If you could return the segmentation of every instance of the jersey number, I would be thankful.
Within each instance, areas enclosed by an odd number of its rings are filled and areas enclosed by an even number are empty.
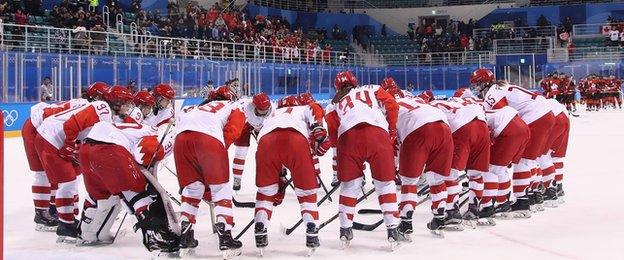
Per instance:
[[[355,95],[355,99],[365,104],[369,107],[372,108],[372,100],[368,91],[357,91]],[[353,101],[351,97],[347,95],[344,99],[340,101],[338,108],[338,109],[343,111],[343,116],[350,109],[354,107]],[[364,96],[364,98],[362,98],[362,97],[362,92]]]
[[[207,104],[203,106],[197,107],[201,110],[206,112],[215,113],[217,112],[225,106],[223,103],[218,103],[214,104]]]

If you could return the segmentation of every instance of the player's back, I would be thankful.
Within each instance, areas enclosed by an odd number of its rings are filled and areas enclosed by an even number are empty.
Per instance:
[[[493,137],[497,137],[504,129],[513,118],[518,114],[517,110],[516,110],[509,106],[506,106],[499,109],[485,110],[485,112],[487,123]]]
[[[366,85],[354,88],[337,103],[335,104],[331,104],[326,108],[328,114],[335,111],[340,121],[340,125],[338,131],[339,136],[346,131],[359,124],[364,123],[379,127],[385,130],[388,130],[388,123],[384,114],[384,109],[380,104],[376,97],[376,93],[381,87],[377,85]]]
[[[451,129],[453,133],[454,132],[463,126],[475,119],[485,121],[485,115],[483,109],[480,105],[474,104],[467,104],[465,105],[457,102],[453,102],[437,100],[429,103],[433,106],[441,110],[447,117]]]
[[[497,109],[507,105],[517,110],[520,116],[527,124],[532,122],[551,111],[549,106],[545,98],[524,88],[514,85],[507,84],[503,85],[495,85],[490,88],[485,96],[485,100],[488,110],[492,108]]]
[[[396,100],[399,106],[399,113],[397,127],[398,134],[402,142],[410,133],[424,125],[431,122],[442,121],[448,124],[447,116],[443,112],[428,104],[418,98],[401,98]]]
[[[125,150],[131,151],[132,146],[142,137],[148,135],[157,135],[157,129],[148,125],[135,123],[121,123],[97,122],[92,128],[86,138],[92,139],[97,141],[120,145],[127,149]]]
[[[309,135],[309,125],[314,121],[313,117],[313,113],[309,105],[303,105],[302,106],[284,107],[277,109],[270,114],[264,122],[263,126],[258,135],[258,139],[276,129],[284,129],[291,128],[299,132],[307,138]]]
[[[198,106],[188,106],[183,108],[180,112],[179,119],[176,123],[176,128],[178,133],[181,133],[185,131],[193,131],[203,133],[211,136],[219,140],[224,144],[223,135],[223,129],[227,122],[231,112],[235,109],[238,109],[235,103],[228,101],[214,101]]]
[[[80,99],[72,99],[68,101],[61,102],[50,104],[43,102],[38,103],[31,107],[31,111],[30,116],[31,122],[35,128],[39,127],[46,118],[52,115],[77,107],[85,105],[89,103],[87,99],[78,98]]]
[[[50,116],[45,119],[37,130],[40,135],[49,142],[56,147],[59,148],[63,145],[66,136],[64,130],[64,123],[68,121],[73,116],[84,111],[87,112],[91,109],[91,113],[85,115],[89,121],[93,122],[102,121],[112,121],[112,111],[107,103],[103,101],[95,101],[90,103],[86,103]],[[78,141],[87,136],[88,131],[84,132],[82,130],[78,137]],[[91,128],[90,127],[86,127],[85,131]]]

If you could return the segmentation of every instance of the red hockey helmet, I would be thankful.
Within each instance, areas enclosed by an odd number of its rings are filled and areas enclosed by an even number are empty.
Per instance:
[[[290,95],[283,97],[280,100],[279,98],[278,105],[277,103],[278,108],[287,107],[297,106],[300,105],[298,98],[295,96]]]
[[[102,82],[94,82],[94,83],[90,85],[90,86],[86,92],[87,97],[90,99],[102,99],[105,94],[108,91],[109,87],[106,83]]]
[[[209,93],[209,99],[212,100],[227,100],[234,101],[238,98],[236,93],[232,91],[229,87],[225,86],[222,86]]]
[[[271,105],[270,99],[269,98],[267,94],[263,92],[257,93],[259,94],[254,95],[252,100],[254,107],[258,110],[266,111],[266,110],[270,109]]]
[[[485,68],[482,68],[475,70],[472,74],[470,78],[470,83],[475,84],[490,84],[494,83],[495,79],[493,72],[490,70]]]
[[[384,78],[381,84],[381,86],[384,90],[388,91],[391,89],[399,89],[399,87],[395,80],[391,77],[387,77],[385,78]]]
[[[125,87],[117,85],[112,87],[104,94],[104,100],[110,103],[114,103],[119,104],[133,101],[134,97],[130,91]]]
[[[299,101],[300,104],[305,105],[315,102],[316,102],[314,98],[311,93],[307,92],[303,93],[300,93],[298,97]]]
[[[351,71],[343,71],[339,72],[336,76],[334,85],[336,90],[339,90],[349,86],[355,87],[359,86],[356,78]]]
[[[161,96],[169,99],[174,99],[175,95],[175,92],[171,86],[167,84],[161,84],[163,83],[156,85],[153,90],[153,94],[156,98],[157,97]]]
[[[430,90],[426,90],[422,92],[417,96],[420,98],[424,101],[428,103],[429,102],[433,100],[434,96],[432,91]]]
[[[145,91],[139,91],[134,95],[134,99],[133,100],[135,105],[137,106],[142,105],[149,106],[153,106],[156,104],[156,100],[155,99],[149,92]]]

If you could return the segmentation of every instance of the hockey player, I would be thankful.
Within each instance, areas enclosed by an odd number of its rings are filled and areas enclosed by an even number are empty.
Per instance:
[[[55,231],[57,224],[57,213],[55,201],[55,195],[57,187],[57,183],[51,183],[45,173],[40,159],[37,153],[35,145],[35,138],[37,134],[36,128],[40,126],[43,120],[52,115],[87,104],[89,100],[80,98],[81,99],[73,99],[69,101],[55,104],[50,104],[41,102],[31,107],[30,118],[25,121],[22,130],[22,136],[25,150],[30,170],[34,172],[34,177],[32,187],[33,199],[35,207],[35,216],[34,221],[36,224],[36,230],[41,231]],[[100,82],[96,82],[90,86],[86,94],[89,98],[96,98],[99,92],[104,93],[108,88],[107,84]]]
[[[424,169],[424,176],[429,184],[432,203],[431,207],[434,217],[426,226],[435,234],[441,235],[440,231],[444,228],[445,208],[447,193],[444,180],[450,173],[453,154],[453,141],[450,128],[445,114],[439,110],[427,104],[419,98],[402,98],[402,93],[398,92],[399,113],[397,126],[400,143],[399,164],[399,173],[401,180],[401,201],[399,205],[401,220],[399,231],[406,234],[411,234],[413,230],[412,225],[413,211],[417,204],[417,183]]]
[[[254,140],[262,127],[265,119],[269,116],[273,109],[270,99],[264,92],[260,92],[251,99],[247,98],[239,100],[237,103],[241,110],[245,113],[246,123],[239,138],[234,142],[235,150],[233,164],[233,190],[237,191],[241,189],[241,180],[250,143],[251,136],[254,135]]]
[[[530,130],[528,126],[518,115],[518,111],[508,106],[500,108],[485,111],[488,127],[490,131],[492,139],[492,145],[490,151],[489,171],[484,174],[484,190],[481,202],[481,213],[480,217],[490,219],[495,213],[505,214],[511,210],[510,206],[511,178],[507,171],[508,166],[511,164],[517,165],[530,138]],[[514,167],[514,171],[518,171],[522,167]]]
[[[145,114],[145,123],[150,126],[159,127],[168,123],[172,120],[174,120],[174,107],[173,101],[175,97],[175,92],[171,86],[167,84],[158,84],[153,88],[152,95],[154,96],[156,104],[153,108],[152,113]]]
[[[325,114],[324,110],[316,101],[310,92],[303,92],[305,93],[300,93],[297,97],[298,101],[300,105],[305,105],[312,106],[321,111],[323,115]],[[321,173],[320,168],[319,157],[313,154],[313,159],[315,172],[319,177]],[[337,176],[333,175],[335,176],[333,177],[337,179]]]
[[[488,171],[488,167],[490,152],[490,138],[483,109],[480,105],[468,102],[464,102],[460,99],[462,103],[437,100],[430,102],[431,105],[441,110],[447,117],[452,132],[454,148],[451,172],[450,175],[445,177],[445,182],[447,189],[446,212],[447,214],[445,223],[450,230],[462,230],[459,226],[463,219],[470,221],[477,220],[479,215],[479,210],[483,189],[483,174]],[[459,176],[462,171],[466,171],[469,183],[469,202],[468,211],[462,216],[459,211],[459,192],[462,190],[459,182]]]
[[[121,117],[116,120],[115,119],[116,123],[131,123],[142,124],[147,116],[151,114],[154,107],[156,103],[155,99],[149,92],[145,91],[139,91],[134,94],[133,102],[135,106],[130,112],[127,116]]]
[[[356,199],[362,183],[364,162],[368,162],[370,166],[374,185],[387,229],[388,240],[393,248],[400,241],[406,240],[404,236],[397,231],[399,214],[396,202],[396,187],[394,181],[395,176],[393,154],[393,145],[396,141],[397,128],[398,106],[394,98],[379,86],[375,85],[358,86],[357,79],[350,71],[344,71],[337,74],[335,81],[336,94],[326,109],[327,113],[326,118],[330,139],[337,146],[337,165],[338,177],[341,182],[339,214],[340,224],[340,238],[344,245],[348,245],[353,238],[352,228]]]
[[[258,136],[258,149],[256,153],[256,185],[258,189],[256,197],[255,222],[255,237],[256,245],[261,251],[268,246],[268,239],[267,230],[271,218],[273,207],[279,205],[284,196],[286,184],[280,181],[280,173],[282,166],[290,170],[297,197],[300,204],[302,218],[306,226],[306,246],[313,252],[319,245],[317,222],[319,217],[316,204],[318,183],[312,158],[311,149],[316,156],[321,156],[329,149],[331,144],[327,136],[327,132],[323,126],[323,112],[319,106],[309,105],[300,105],[297,96],[287,96],[279,100],[277,109],[265,120],[264,125]]]
[[[204,191],[209,191],[210,199],[215,205],[214,211],[216,218],[215,226],[219,239],[219,249],[225,254],[240,254],[241,242],[232,238],[231,229],[234,224],[232,208],[232,188],[228,185],[229,179],[229,162],[227,148],[239,137],[245,122],[245,115],[234,102],[237,98],[236,94],[226,87],[221,87],[209,94],[210,101],[198,106],[191,106],[183,108],[176,127],[178,132],[174,146],[174,158],[178,176],[178,182],[182,191],[181,248],[197,248],[198,242],[194,237],[193,226],[196,222],[196,217],[200,201],[204,196]]]
[[[84,171],[84,182],[88,196],[84,202],[80,227],[81,231],[78,245],[94,245],[112,243],[114,238],[110,231],[116,217],[121,209],[119,203],[121,198],[128,207],[130,213],[135,215],[138,222],[134,229],[141,229],[143,237],[142,241],[149,251],[158,250],[168,253],[176,252],[179,248],[179,236],[170,230],[169,223],[162,200],[167,198],[162,198],[154,193],[153,183],[147,182],[139,167],[148,167],[163,158],[167,152],[166,147],[171,150],[172,137],[166,138],[162,146],[157,139],[157,130],[150,126],[134,123],[112,124],[108,122],[98,122],[92,128],[85,139],[80,151],[80,163]]]
[[[97,101],[58,113],[45,119],[37,130],[38,134],[35,139],[38,154],[48,177],[53,182],[58,183],[58,188],[55,200],[58,212],[59,222],[56,233],[59,237],[58,242],[71,242],[76,238],[78,230],[75,217],[78,213],[77,201],[78,197],[78,184],[76,178],[79,172],[77,157],[78,150],[77,143],[84,138],[94,124],[101,121],[112,122],[114,116],[127,114],[132,107],[132,96],[125,87],[116,86],[109,89],[104,95],[104,101]]]
[[[545,98],[521,87],[512,85],[506,82],[500,81],[495,83],[494,73],[487,69],[477,69],[471,76],[470,82],[477,87],[478,92],[484,99],[484,105],[487,110],[498,109],[506,106],[510,106],[518,111],[519,115],[529,127],[531,132],[529,141],[518,164],[514,168],[513,181],[513,190],[516,201],[511,207],[517,217],[530,217],[529,209],[531,204],[530,197],[534,198],[534,194],[532,189],[530,189],[533,177],[532,170],[537,167],[536,159],[543,153],[548,140],[548,136],[555,122],[555,118]]]
[[[563,176],[561,172],[562,168],[562,160],[565,155],[565,151],[567,148],[567,141],[569,133],[570,123],[569,119],[566,113],[566,107],[555,100],[549,98],[548,102],[556,119],[553,127],[548,139],[546,153],[542,154],[538,159],[543,174],[542,183],[545,189],[544,194],[544,205],[550,207],[555,207],[558,203],[558,199],[557,195],[558,191],[558,185],[561,181]],[[559,175],[559,180],[557,180],[557,175]],[[558,169],[560,173],[556,173]]]

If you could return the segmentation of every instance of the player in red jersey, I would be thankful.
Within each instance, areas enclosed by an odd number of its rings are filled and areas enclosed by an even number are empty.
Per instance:
[[[226,87],[220,87],[209,94],[208,100],[200,105],[183,108],[176,126],[178,133],[175,140],[174,149],[174,156],[179,186],[182,191],[181,248],[197,248],[198,242],[194,236],[194,226],[200,202],[204,197],[204,193],[208,193],[210,199],[215,205],[214,211],[216,218],[215,226],[219,237],[219,249],[228,254],[239,254],[242,243],[232,237],[231,232],[234,222],[232,207],[232,188],[228,185],[229,179],[229,162],[227,150],[232,143],[239,137],[245,123],[245,115],[234,102],[237,98],[236,94]]]
[[[256,153],[256,185],[258,189],[256,197],[255,222],[255,236],[256,246],[262,250],[269,245],[267,231],[274,206],[279,205],[284,196],[286,184],[280,176],[282,167],[287,168],[290,172],[300,206],[302,219],[306,225],[306,246],[312,251],[319,246],[317,222],[319,218],[316,193],[318,187],[318,183],[310,150],[317,156],[321,156],[325,154],[331,145],[323,125],[323,109],[314,103],[303,105],[299,103],[298,97],[292,96],[286,96],[279,101],[277,109],[264,121],[264,125],[258,135],[258,149]]]
[[[364,162],[368,162],[371,169],[373,181],[388,233],[388,240],[392,246],[406,239],[398,230],[399,211],[396,202],[395,170],[393,161],[393,145],[396,141],[398,109],[395,99],[378,85],[371,85],[359,86],[354,75],[348,71],[344,71],[337,74],[335,81],[336,94],[326,109],[326,118],[330,139],[337,146],[337,173],[341,184],[339,213],[340,225],[340,239],[346,247],[353,238],[352,229],[356,198],[362,184]]]
[[[37,151],[47,175],[52,182],[58,183],[58,188],[56,196],[56,204],[58,212],[59,224],[56,232],[59,237],[59,242],[75,240],[78,232],[77,223],[75,217],[78,213],[78,182],[76,178],[79,173],[77,156],[78,152],[77,143],[83,139],[89,132],[94,124],[101,121],[112,122],[113,116],[126,115],[133,106],[132,101],[132,95],[125,87],[113,86],[104,95],[104,101],[96,101],[58,113],[45,119],[37,130],[38,134],[35,139]]]

